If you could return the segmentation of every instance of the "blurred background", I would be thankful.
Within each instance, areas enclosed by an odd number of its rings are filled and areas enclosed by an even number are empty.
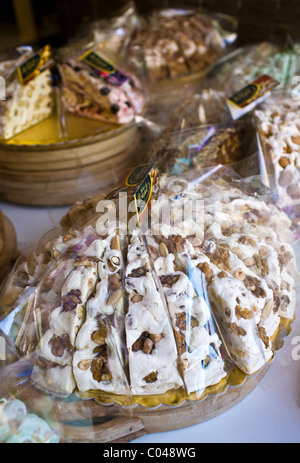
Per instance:
[[[97,19],[107,18],[114,15],[128,3],[123,0],[53,0],[49,1],[31,0],[7,0],[1,4],[0,27],[0,50],[14,46],[31,42],[37,42],[42,45],[50,41],[53,46],[63,45],[67,39],[80,35],[86,24]],[[183,1],[169,0],[136,0],[136,7],[139,12],[145,14],[153,8],[199,6],[211,11],[229,14],[237,17],[239,21],[239,42],[253,42],[266,40],[283,41],[289,38],[296,40],[300,37],[300,0],[187,0]]]

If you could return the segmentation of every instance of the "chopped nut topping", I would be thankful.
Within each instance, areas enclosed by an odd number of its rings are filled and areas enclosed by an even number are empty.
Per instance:
[[[81,298],[81,291],[79,290],[72,290],[72,291],[67,294],[67,295],[62,297],[63,307],[63,311],[68,312],[73,310],[76,309],[77,305],[82,303]]]
[[[89,256],[83,256],[85,255],[77,257],[74,263],[75,268],[76,267],[81,266],[90,267],[94,267],[95,263],[99,263],[99,259],[98,258]]]
[[[233,323],[230,325],[235,334],[236,334],[240,336],[244,336],[246,335],[246,331],[241,327],[236,324],[237,323]]]
[[[160,243],[159,248],[159,252],[162,257],[166,257],[169,253],[167,246],[163,243]]]
[[[221,271],[221,272],[217,274],[218,278],[226,278],[227,277],[227,273],[225,271]]]
[[[148,338],[146,338],[143,345],[143,351],[145,354],[149,354],[151,353],[155,343],[154,343],[152,339]]]
[[[184,334],[179,331],[175,331],[174,334],[175,334],[175,338],[179,354],[181,355],[185,352],[186,352],[187,345],[186,347],[185,337]]]
[[[152,259],[155,260],[159,257],[159,253],[157,249],[155,247],[151,246],[149,246],[149,252]]]
[[[63,334],[65,335],[59,336],[54,335],[51,339],[50,338],[49,345],[50,345],[52,354],[57,357],[62,357],[64,354],[65,350],[72,352],[72,347],[68,334]]]
[[[139,267],[141,268],[133,269],[131,274],[128,275],[128,277],[138,278],[141,277],[146,276],[146,275],[149,271],[149,269],[143,267]]]
[[[249,309],[241,308],[238,304],[235,308],[235,313],[238,319],[242,318],[247,319],[251,319],[253,318],[253,314]]]
[[[107,366],[106,366],[101,358],[97,358],[93,360],[91,364],[91,370],[93,377],[97,382],[106,381],[111,381],[112,377],[112,376],[109,372]]]
[[[259,336],[263,342],[266,348],[268,348],[269,344],[269,340],[270,341],[268,336],[266,335],[266,331],[264,327],[258,326],[258,330]]]
[[[92,360],[90,359],[88,360],[83,360],[79,362],[78,367],[80,370],[85,371],[89,369],[92,363]]]
[[[142,301],[143,300],[143,296],[138,294],[137,294],[133,296],[132,295],[131,302],[133,303],[137,303]]]
[[[160,279],[162,286],[172,287],[176,282],[178,282],[180,275],[164,275],[160,276]]]
[[[230,270],[229,257],[229,253],[227,249],[221,248],[220,247],[216,249],[216,250],[210,257],[212,262],[219,268],[225,270]]]
[[[117,256],[113,256],[111,259],[112,264],[115,266],[120,266],[120,258]]]
[[[113,305],[117,303],[123,296],[123,291],[120,289],[118,289],[110,293],[109,298],[108,296],[107,302],[109,305]]]
[[[151,354],[157,342],[158,342],[162,339],[163,335],[161,334],[151,334],[147,332],[143,332],[139,338],[134,343],[131,348],[133,352],[136,352],[142,350],[146,354]]]
[[[107,327],[104,321],[98,321],[98,325],[99,329],[93,333],[91,337],[94,342],[99,345],[103,345],[104,344],[108,334],[107,331]]]
[[[197,267],[200,271],[204,273],[207,283],[208,281],[209,283],[213,276],[213,272],[210,268],[208,263],[206,262],[203,263],[199,264],[198,263]]]
[[[286,295],[283,295],[281,298],[281,302],[280,304],[282,309],[286,309],[290,302],[290,298]]]
[[[176,321],[175,323],[177,327],[181,330],[185,331],[187,328],[186,323],[187,325],[187,316],[185,312],[181,312],[176,314]],[[189,322],[189,325],[193,328],[199,326],[199,322],[198,321],[195,317],[191,316],[191,318]]]
[[[235,278],[241,281],[243,281],[245,278],[245,272],[242,270],[237,270],[239,271],[235,271],[233,275]]]
[[[282,156],[279,160],[279,162],[278,160],[280,166],[283,168],[287,167],[290,163],[290,159],[284,156]]]
[[[267,296],[266,291],[262,288],[260,286],[260,282],[257,278],[247,275],[244,280],[245,285],[247,289],[251,291],[253,293],[255,297],[260,297],[264,298]]]
[[[155,343],[158,343],[163,337],[163,335],[161,334],[151,334],[149,335],[151,340]]]
[[[229,317],[230,317],[231,313],[231,309],[228,307],[226,307],[224,311],[226,316]]]
[[[265,319],[269,317],[274,307],[274,301],[273,299],[269,299],[266,303],[262,311],[262,316],[261,314],[262,319]]]
[[[147,383],[153,383],[157,381],[157,378],[158,374],[156,371],[151,373],[150,374],[143,378],[143,380]]]
[[[256,246],[256,244],[255,240],[250,237],[246,236],[241,236],[238,240],[239,243],[248,245],[252,246]]]

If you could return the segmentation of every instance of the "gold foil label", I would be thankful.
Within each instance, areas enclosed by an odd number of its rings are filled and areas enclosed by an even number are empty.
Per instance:
[[[30,81],[36,77],[42,72],[48,68],[53,64],[51,47],[48,45],[43,48],[37,53],[30,58],[18,68],[18,74],[21,85],[26,85]]]

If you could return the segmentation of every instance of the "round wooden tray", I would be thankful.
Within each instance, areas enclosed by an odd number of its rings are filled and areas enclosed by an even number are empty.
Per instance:
[[[45,419],[52,428],[58,432],[61,442],[68,443],[112,443],[129,442],[143,435],[147,434],[181,429],[205,422],[225,412],[247,397],[261,381],[269,369],[272,362],[270,361],[254,375],[246,375],[237,367],[231,368],[226,377],[217,384],[206,389],[199,398],[194,394],[183,400],[180,391],[171,391],[168,400],[162,401],[160,396],[151,396],[150,403],[146,395],[141,402],[140,397],[127,397],[127,404],[123,401],[118,403],[112,395],[108,395],[109,402],[100,401],[90,394],[73,393],[66,398],[57,398],[37,389],[30,381],[30,373],[32,366],[30,358],[14,359],[12,354],[11,363],[2,367],[0,360],[0,397],[9,395],[24,402],[29,412],[34,413]],[[292,320],[283,320],[274,340],[274,354],[283,346],[286,337],[290,335]],[[272,360],[276,358],[275,354]]]
[[[0,281],[7,275],[13,262],[17,257],[18,253],[17,248],[17,239],[16,232],[14,226],[10,220],[5,215],[1,214],[2,221],[1,234],[2,245],[0,255]]]
[[[139,137],[137,124],[133,123],[122,127],[109,127],[96,121],[68,115],[68,138],[63,140],[59,136],[55,115],[49,118],[16,137],[0,145],[0,190],[2,198],[6,201],[30,206],[63,206],[71,204],[102,189],[114,185],[127,167],[135,164],[134,151]]]
[[[51,397],[36,389],[28,382],[24,381],[24,375],[21,383],[11,387],[10,377],[11,373],[16,374],[14,364],[2,370],[3,380],[1,380],[0,391],[5,390],[5,382],[9,385],[10,395],[15,397],[24,402],[31,413],[35,413],[45,419],[51,427],[59,433],[61,443],[110,443],[129,442],[143,435],[181,429],[205,422],[223,413],[247,397],[261,381],[269,369],[269,363],[255,375],[246,377],[241,385],[227,387],[223,393],[208,395],[202,400],[196,401],[187,401],[178,406],[162,405],[151,408],[139,406],[123,408],[115,404],[105,405],[99,404],[93,400],[83,400],[74,393],[65,400]],[[26,369],[28,365],[25,361],[17,367],[19,373]]]

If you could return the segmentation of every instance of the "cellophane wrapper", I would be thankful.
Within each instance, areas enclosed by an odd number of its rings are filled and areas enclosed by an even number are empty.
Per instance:
[[[137,405],[149,407],[159,404],[178,405],[187,400],[199,405],[206,396],[215,397],[230,387],[231,373],[238,370],[244,379],[256,374],[274,358],[278,339],[295,316],[297,270],[294,245],[295,239],[290,218],[275,204],[271,191],[262,183],[259,175],[243,178],[230,166],[220,165],[195,168],[174,175],[159,171],[153,196],[142,222],[136,221],[139,226],[129,227],[129,217],[134,218],[137,205],[132,196],[117,198],[115,189],[112,201],[108,196],[75,206],[62,222],[63,227],[47,235],[34,250],[21,256],[2,291],[0,329],[4,354],[0,371],[3,402],[14,399],[20,401],[48,424],[54,440],[68,441],[66,422],[79,415],[90,423],[92,431],[95,423],[92,413],[94,402],[102,409],[102,416],[133,416]],[[128,205],[131,212],[124,220],[124,211]]]
[[[254,111],[253,120],[257,131],[260,148],[265,160],[266,172],[268,173],[269,183],[278,204],[290,217],[299,237],[300,186],[299,183],[299,149],[300,145],[299,120],[300,108],[299,97],[296,86],[292,92],[282,91],[276,92],[266,101]]]
[[[126,9],[119,16],[107,21],[105,25],[92,24],[94,32],[94,41],[115,54],[124,54],[140,75],[146,76],[150,82],[158,82],[165,79],[175,78],[197,72],[206,71],[219,57],[224,55],[228,49],[237,38],[236,29],[236,22],[234,18],[216,14],[212,15],[200,9],[194,8],[152,10],[147,17],[137,13],[133,5],[129,3]]]
[[[25,64],[39,52],[32,47],[24,45],[16,48],[7,50],[2,52],[0,58],[0,90],[1,94],[0,103],[0,139],[3,141],[9,140],[24,131],[44,120],[50,116],[54,110],[54,83],[52,78],[51,67],[53,63],[51,49],[48,45],[43,49],[40,58],[40,65],[32,74],[30,80],[24,80],[19,77],[20,67]]]

